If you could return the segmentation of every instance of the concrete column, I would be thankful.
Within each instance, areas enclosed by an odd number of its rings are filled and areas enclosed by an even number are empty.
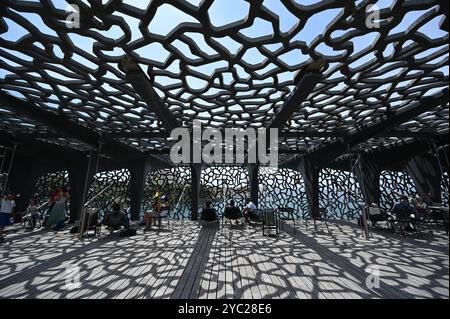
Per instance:
[[[258,175],[259,169],[259,165],[257,164],[248,164],[247,168],[248,170],[249,185],[250,191],[250,199],[258,208],[258,202],[259,182]]]
[[[381,168],[373,161],[369,158],[365,156],[361,156],[358,160],[358,164],[354,168],[354,172],[355,176],[359,183],[365,202],[367,206],[373,203],[380,204],[381,193],[380,186],[380,180]]]
[[[12,165],[10,174],[8,181],[7,189],[13,193],[22,195],[16,200],[17,211],[21,212],[25,210],[33,193],[35,187],[39,177],[47,173],[54,171],[49,165],[27,156],[19,154],[16,155]]]
[[[191,219],[193,220],[197,220],[198,218],[199,203],[200,193],[200,187],[201,177],[202,165],[200,164],[191,164]]]
[[[145,184],[147,176],[151,171],[153,167],[149,159],[142,158],[137,160],[130,161],[128,166],[130,173],[130,195],[131,221],[139,220],[142,204],[144,194]]]
[[[441,186],[442,176],[441,172],[437,158],[430,154],[426,154],[414,157],[408,162],[407,167],[407,171],[413,180],[416,187],[417,191],[422,198],[428,203],[441,201]],[[428,193],[431,193],[433,198],[429,197]]]
[[[94,179],[96,162],[97,156],[92,157],[90,168],[88,173],[89,159],[87,156],[84,160],[70,163],[68,170],[69,178],[70,192],[69,190],[70,198],[70,212],[69,216],[70,222],[75,222],[76,220],[80,220],[81,216],[82,209],[84,204],[88,199],[87,197],[89,189]]]
[[[309,158],[303,157],[299,163],[299,169],[303,177],[305,184],[305,189],[310,215],[313,218],[317,218],[320,216],[319,209],[319,174],[320,170],[318,166],[313,163]]]

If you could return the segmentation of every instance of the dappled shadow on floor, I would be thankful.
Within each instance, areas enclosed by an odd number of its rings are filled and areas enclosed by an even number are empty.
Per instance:
[[[361,230],[351,224],[339,223],[330,223],[330,233],[320,224],[317,230],[298,225],[295,234],[292,224],[287,223],[278,238],[263,237],[259,226],[247,226],[201,227],[198,223],[173,221],[169,230],[144,232],[139,229],[137,237],[119,238],[117,233],[103,233],[99,240],[94,238],[80,241],[66,231],[57,233],[35,231],[29,234],[19,231],[10,235],[10,240],[0,247],[0,298],[258,298],[448,298],[448,238],[438,231],[433,238],[406,238],[376,232],[370,240],[363,238]],[[367,267],[378,267],[380,274],[380,287],[366,287]],[[70,280],[73,269],[78,269],[79,285]]]
[[[329,232],[310,232],[297,229],[295,237],[298,241],[319,252],[323,259],[331,260],[339,267],[355,275],[361,285],[365,285],[369,269],[378,269],[380,287],[371,289],[374,295],[384,298],[449,298],[449,269],[448,238],[443,230],[436,229],[433,236],[426,234],[424,236],[412,235],[406,238],[383,231],[375,231],[369,239],[365,238],[361,230],[355,225],[348,223],[332,223]],[[293,232],[292,224],[285,229]]]

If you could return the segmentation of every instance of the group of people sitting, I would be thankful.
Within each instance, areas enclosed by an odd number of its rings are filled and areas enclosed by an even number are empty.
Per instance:
[[[257,206],[249,199],[245,199],[245,206],[242,212],[236,205],[234,200],[231,200],[224,210],[224,215],[227,219],[234,220],[237,224],[242,215],[244,218],[244,222],[250,224],[252,220],[258,220],[260,217],[258,213]],[[200,220],[208,222],[217,221],[219,217],[216,209],[212,207],[212,201],[205,202],[205,206],[200,214]]]
[[[43,207],[47,209],[43,221],[43,227],[53,228],[54,230],[58,230],[63,229],[66,218],[67,207],[70,197],[68,192],[65,187],[60,187],[53,191],[50,196],[45,206]]]
[[[394,221],[410,219],[415,219],[419,220],[424,218],[430,213],[427,207],[427,203],[417,194],[413,194],[409,197],[405,195],[400,196],[399,201],[393,207],[390,212],[385,211],[380,209],[376,203],[372,203],[368,211],[368,218],[373,226],[376,226],[377,222],[389,220]],[[361,219],[359,219],[357,223],[361,224]],[[406,229],[402,230],[406,232]],[[432,198],[430,194],[430,198]]]
[[[39,215],[38,199],[36,195],[32,196],[24,212],[17,211],[16,202],[20,197],[20,194],[15,194],[8,192],[1,198],[0,213],[0,243],[4,241],[4,228],[14,223],[26,223],[31,230],[35,229],[40,216]],[[49,197],[47,203],[41,207],[46,208],[46,213],[44,217],[43,226],[51,227],[57,230],[63,227],[66,216],[66,206],[69,196],[69,195],[65,187],[61,187],[54,190]]]

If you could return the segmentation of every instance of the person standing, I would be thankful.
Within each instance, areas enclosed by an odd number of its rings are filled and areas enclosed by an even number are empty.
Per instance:
[[[11,217],[15,210],[16,205],[12,194],[8,194],[2,199],[1,203],[0,212],[0,243],[4,242],[4,228],[12,223],[10,222]]]
[[[29,204],[27,208],[27,214],[29,214],[30,218],[30,223],[31,229],[33,229],[37,226],[36,225],[38,218],[38,212],[37,199],[35,198],[31,198]]]

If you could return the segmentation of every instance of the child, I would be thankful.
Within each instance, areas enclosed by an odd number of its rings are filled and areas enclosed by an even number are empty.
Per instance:
[[[30,201],[29,205],[27,208],[27,214],[31,215],[30,216],[30,221],[31,229],[33,229],[36,227],[36,223],[38,218],[38,210],[37,201],[35,198],[31,198]]]

